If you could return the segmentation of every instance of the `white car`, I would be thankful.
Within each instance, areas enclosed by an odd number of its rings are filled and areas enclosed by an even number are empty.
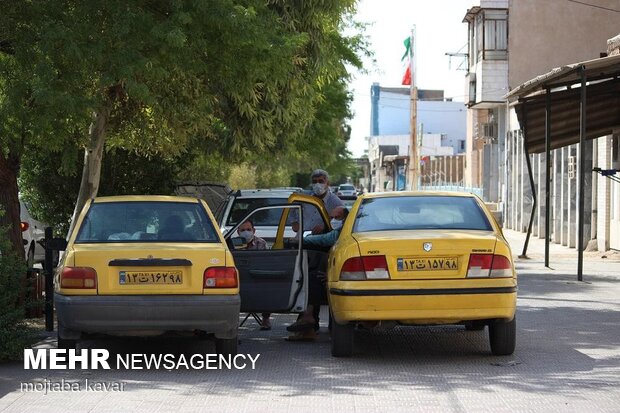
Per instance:
[[[27,260],[28,268],[32,268],[35,263],[43,263],[45,256],[45,251],[43,246],[38,242],[45,238],[45,229],[48,225],[37,220],[31,215],[25,202],[20,199],[20,217],[22,233],[22,237],[24,242],[25,254]]]
[[[338,187],[337,194],[340,198],[347,197],[351,197],[355,198],[357,196],[357,192],[354,186],[350,184],[343,184]]]
[[[222,233],[226,234],[231,229],[237,225],[239,221],[256,208],[273,205],[286,204],[289,196],[295,191],[288,189],[251,189],[247,190],[239,190],[230,195],[222,209],[222,215],[218,214],[219,223]],[[256,235],[266,240],[269,247],[275,239],[281,215],[281,211],[273,209],[261,211],[251,217],[256,230]],[[295,233],[288,230],[284,233],[286,237],[294,237]]]

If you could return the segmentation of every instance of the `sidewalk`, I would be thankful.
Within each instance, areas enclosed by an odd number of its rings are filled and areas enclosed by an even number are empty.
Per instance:
[[[577,270],[578,252],[576,248],[571,248],[550,242],[549,251],[549,268],[544,267],[545,240],[532,235],[529,241],[527,252],[527,258],[518,258],[522,253],[527,234],[509,229],[503,229],[504,235],[511,247],[513,256],[518,273],[520,269],[542,273],[560,273],[573,276],[577,279]],[[583,271],[584,281],[587,281],[588,275],[609,276],[620,280],[620,251],[611,250],[606,252],[596,251],[583,251]]]

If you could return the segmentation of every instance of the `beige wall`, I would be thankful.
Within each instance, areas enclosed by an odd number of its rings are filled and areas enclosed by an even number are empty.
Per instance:
[[[513,89],[526,81],[562,65],[598,58],[600,52],[606,52],[607,40],[620,33],[620,13],[600,9],[564,0],[511,0],[509,12],[509,87]],[[620,0],[596,0],[593,4],[614,9],[620,9]]]

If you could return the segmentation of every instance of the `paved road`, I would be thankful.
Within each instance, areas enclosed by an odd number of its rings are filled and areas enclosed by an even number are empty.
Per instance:
[[[162,411],[241,412],[292,411],[297,412],[400,412],[423,411],[454,412],[506,412],[511,411],[552,412],[620,412],[620,261],[618,255],[587,253],[585,265],[585,282],[576,282],[576,252],[559,246],[552,247],[551,269],[544,269],[542,263],[542,241],[534,238],[530,245],[530,260],[518,260],[519,285],[517,350],[513,356],[491,357],[486,332],[469,332],[460,327],[400,327],[388,332],[361,332],[356,335],[356,355],[350,359],[334,359],[329,356],[329,340],[325,324],[316,343],[286,343],[284,326],[294,319],[290,316],[276,316],[273,331],[261,332],[249,321],[241,330],[240,353],[260,354],[255,370],[178,370],[42,371],[24,370],[20,363],[0,364],[0,412],[108,412],[133,411],[153,413]],[[186,354],[214,351],[213,343],[192,338],[167,338],[163,339],[100,339],[87,342],[88,347],[107,348],[113,352],[129,351]],[[120,392],[58,392],[46,394],[20,391],[20,382],[34,383],[47,380],[58,382],[63,379],[76,382],[123,382],[124,390]],[[521,252],[524,235],[506,230],[515,255]],[[56,346],[51,337],[38,346]]]

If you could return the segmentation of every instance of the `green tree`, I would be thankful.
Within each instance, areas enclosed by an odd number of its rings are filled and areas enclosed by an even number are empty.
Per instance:
[[[213,162],[220,164],[223,176],[228,174],[224,163],[249,159],[253,155],[281,159],[306,141],[310,128],[330,86],[346,79],[345,64],[359,65],[358,53],[364,48],[359,36],[348,38],[341,34],[343,22],[353,11],[354,0],[306,2],[247,0],[207,0],[195,2],[130,0],[76,2],[72,0],[43,0],[35,2],[10,2],[0,16],[0,181],[0,203],[8,207],[8,222],[17,223],[17,177],[24,152],[43,151],[58,153],[77,144],[85,148],[80,190],[74,210],[74,217],[86,199],[97,195],[102,175],[101,167],[104,154],[117,147],[148,157],[159,153],[169,159],[188,153],[192,157],[199,148],[208,148],[197,164],[214,173]],[[286,166],[258,170],[258,182],[281,182],[293,168],[288,161]],[[74,152],[55,162],[62,166],[77,160]],[[20,234],[16,228],[12,232],[13,247],[18,251]]]

